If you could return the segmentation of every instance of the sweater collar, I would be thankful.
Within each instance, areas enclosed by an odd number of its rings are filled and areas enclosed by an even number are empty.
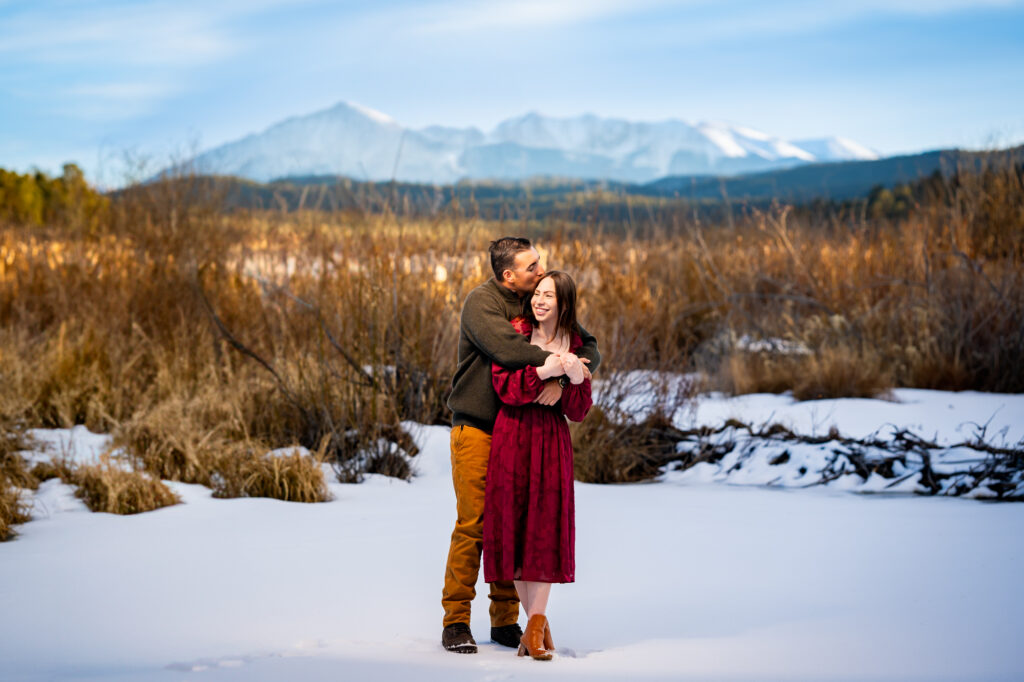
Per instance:
[[[489,281],[496,290],[505,298],[511,302],[522,302],[523,297],[511,290],[501,285],[495,278],[491,278]]]

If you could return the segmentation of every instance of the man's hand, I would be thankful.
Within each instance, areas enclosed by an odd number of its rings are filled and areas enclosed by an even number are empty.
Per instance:
[[[557,379],[546,381],[543,389],[534,402],[541,405],[547,406],[551,406],[555,404],[560,400],[563,390]]]

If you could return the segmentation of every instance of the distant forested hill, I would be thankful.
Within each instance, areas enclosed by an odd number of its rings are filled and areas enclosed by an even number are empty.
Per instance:
[[[928,177],[953,177],[960,169],[977,169],[987,164],[1024,164],[1024,146],[988,153],[947,150],[868,161],[852,161],[810,165],[733,177],[697,176],[668,177],[644,185],[612,181],[538,178],[523,182],[480,181],[441,185],[394,182],[366,182],[335,175],[290,177],[262,183],[239,178],[215,176],[183,176],[168,182],[180,184],[181,197],[215,204],[225,210],[354,210],[374,213],[388,210],[403,215],[433,215],[446,210],[485,218],[517,220],[557,217],[569,220],[630,220],[639,212],[649,216],[686,206],[713,216],[725,205],[763,206],[775,201],[792,204],[839,203],[872,198],[882,189],[911,185]],[[131,188],[115,193],[115,197],[138,191]]]
[[[1024,146],[995,153],[986,153],[946,150],[874,160],[805,165],[800,167],[728,178],[701,176],[668,177],[644,185],[635,191],[647,195],[700,199],[728,197],[733,200],[777,200],[789,203],[806,203],[817,199],[844,200],[864,197],[876,186],[889,187],[910,183],[939,171],[948,178],[963,168],[976,169],[988,160],[1009,161],[1016,164],[1024,162]]]

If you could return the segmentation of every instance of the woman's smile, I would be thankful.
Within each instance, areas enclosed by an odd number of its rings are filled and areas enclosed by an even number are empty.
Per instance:
[[[558,307],[554,281],[550,278],[544,278],[534,291],[531,303],[534,315],[538,322],[543,322],[548,319],[557,318]]]

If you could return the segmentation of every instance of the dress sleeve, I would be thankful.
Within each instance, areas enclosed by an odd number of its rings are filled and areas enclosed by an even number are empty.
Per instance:
[[[530,366],[516,370],[503,367],[496,363],[492,363],[492,383],[499,399],[507,405],[520,406],[531,403],[540,393],[543,388],[544,383],[537,374],[536,367]]]
[[[585,379],[579,384],[569,384],[563,390],[561,401],[562,411],[569,420],[579,422],[585,418],[592,404],[591,387],[591,379]]]

